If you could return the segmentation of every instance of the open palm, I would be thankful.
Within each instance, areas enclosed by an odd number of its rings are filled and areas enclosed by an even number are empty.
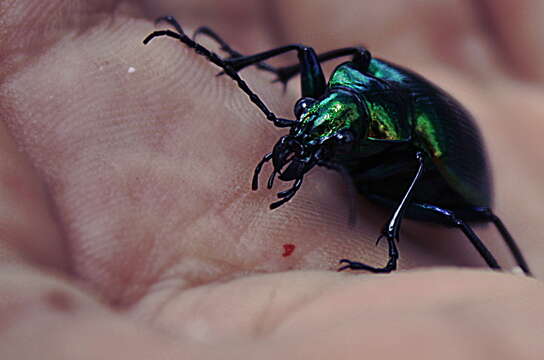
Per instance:
[[[453,93],[474,113],[485,137],[495,173],[497,211],[511,228],[537,277],[544,275],[544,248],[538,229],[542,206],[544,171],[535,165],[544,162],[539,147],[544,112],[540,107],[544,74],[537,66],[544,54],[536,52],[532,33],[508,28],[502,20],[507,10],[498,5],[476,10],[453,1],[431,6],[367,5],[345,0],[340,13],[327,1],[278,2],[273,25],[268,1],[244,6],[235,1],[191,3],[170,7],[164,2],[47,2],[28,0],[0,5],[2,39],[0,101],[2,120],[0,177],[3,181],[1,194],[0,287],[0,358],[167,358],[339,358],[343,356],[394,358],[539,358],[543,329],[536,320],[543,310],[544,288],[535,280],[487,271],[449,269],[417,270],[389,276],[335,274],[338,259],[346,257],[380,265],[386,260],[385,246],[373,244],[388,212],[361,199],[356,227],[347,226],[349,194],[338,174],[314,170],[292,202],[272,212],[267,209],[276,192],[250,192],[253,167],[283,132],[272,127],[228,77],[214,77],[219,69],[171,39],[158,39],[146,47],[141,40],[155,28],[149,19],[167,12],[176,15],[188,28],[203,24],[213,26],[241,52],[250,53],[293,42],[307,43],[322,51],[364,42],[375,54],[415,69]],[[440,265],[484,266],[480,258],[458,231],[406,221],[401,237],[401,270]],[[270,75],[250,68],[241,75],[277,114],[290,118],[298,89],[295,79],[284,95]],[[506,268],[512,263],[497,233],[491,228],[476,229]],[[528,1],[519,21],[536,11]],[[284,256],[284,245],[295,245],[292,254]],[[484,11],[489,23],[483,28],[479,11]]]

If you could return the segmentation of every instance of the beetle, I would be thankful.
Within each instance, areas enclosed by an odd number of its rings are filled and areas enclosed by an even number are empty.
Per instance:
[[[347,259],[340,260],[341,267],[337,270],[363,270],[375,273],[387,273],[397,269],[399,233],[403,217],[459,228],[491,269],[501,269],[496,259],[470,227],[469,222],[494,223],[516,261],[525,274],[532,275],[521,252],[503,222],[491,211],[492,185],[485,151],[480,133],[468,111],[450,95],[415,72],[373,56],[363,47],[349,47],[318,54],[310,47],[298,44],[293,44],[246,56],[234,50],[210,28],[201,27],[193,35],[204,34],[214,39],[230,57],[222,58],[186,35],[177,21],[171,15],[156,19],[171,25],[176,31],[170,29],[154,31],[144,39],[144,45],[156,37],[166,36],[178,40],[222,69],[222,74],[227,74],[274,125],[281,128],[289,128],[289,133],[281,137],[270,152],[257,164],[252,181],[252,189],[257,190],[259,177],[264,163],[271,162],[273,167],[267,186],[272,189],[275,178],[293,184],[290,188],[277,194],[279,200],[269,206],[274,209],[288,202],[299,190],[308,171],[317,166],[339,171],[347,177],[358,192],[373,202],[393,210],[378,239],[386,238],[388,245],[388,261],[384,266],[378,267]],[[238,75],[239,71],[253,64],[263,70],[273,72],[284,85],[295,75],[301,75],[301,96],[294,106],[295,120],[277,117]],[[295,50],[298,57],[298,64],[276,68],[267,64],[265,60]],[[338,65],[327,82],[320,63],[344,56],[351,56],[351,60]]]

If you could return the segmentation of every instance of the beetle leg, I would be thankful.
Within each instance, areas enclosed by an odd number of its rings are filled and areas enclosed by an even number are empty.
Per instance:
[[[382,231],[382,234],[389,239],[390,238],[399,239],[400,224],[406,209],[409,204],[411,198],[413,194],[414,190],[424,171],[424,158],[422,152],[417,152],[416,157],[419,164],[418,170],[405,194],[402,199],[394,213],[391,216],[389,220],[384,227]]]
[[[321,54],[317,56],[318,63],[335,59],[339,57],[353,55],[353,62],[358,63],[365,71],[371,56],[369,52],[365,47],[349,47],[332,50]],[[301,70],[300,64],[276,68],[264,62],[259,62],[255,64],[258,69],[274,73],[278,78],[272,82],[281,82],[285,88],[288,81],[302,71]],[[231,57],[228,59],[235,59],[245,56],[233,49],[216,33],[208,27],[202,26],[197,29],[192,36],[194,41],[198,35],[203,34],[208,36],[217,42],[220,46],[222,51],[226,52]],[[249,66],[250,64],[244,66]]]
[[[411,183],[399,204],[382,231],[382,235],[378,238],[377,243],[383,237],[387,238],[389,250],[389,262],[382,268],[377,268],[361,263],[345,259],[340,260],[340,263],[344,263],[347,264],[338,269],[339,272],[347,269],[356,270],[365,270],[376,273],[390,272],[396,270],[396,266],[399,255],[395,240],[398,241],[399,238],[400,224],[406,209],[409,204],[415,188],[422,176],[424,171],[424,155],[420,152],[416,152],[416,158],[419,163],[418,169]]]
[[[201,26],[194,31],[192,38],[195,42],[197,37],[201,34],[205,35],[217,42],[221,50],[229,54],[230,57],[233,58],[242,57],[243,55],[230,47],[217,33],[210,28],[206,26]]]
[[[193,40],[186,35],[181,27],[174,17],[170,16],[166,16],[157,19],[155,23],[166,22],[173,26],[177,32],[170,30],[161,30],[155,31],[148,35],[143,41],[145,45],[155,38],[165,36],[176,39],[195,51],[199,55],[204,57],[209,61],[219,67],[230,77],[236,82],[238,86],[249,98],[265,115],[268,120],[273,122],[277,127],[285,127],[292,126],[296,123],[295,121],[279,118],[264,104],[257,94],[252,91],[244,80],[237,74],[237,70],[232,67],[230,63],[233,60],[225,60],[221,58],[216,54]]]
[[[371,59],[371,54],[365,47],[348,47],[333,50],[317,55],[317,63],[320,63],[345,56],[353,56],[353,62],[359,65],[362,71],[366,71]],[[307,69],[301,67],[299,63],[288,66],[274,68],[273,72],[278,76],[273,82],[281,82],[285,88],[289,80],[300,73],[304,75],[304,74]],[[243,67],[251,65],[252,64],[248,64]]]
[[[399,253],[394,238],[388,238],[389,251],[389,258],[388,262],[384,267],[380,268],[375,267],[359,262],[352,261],[347,259],[343,259],[338,262],[341,264],[347,264],[340,267],[337,271],[343,271],[348,269],[353,270],[365,270],[374,273],[388,273],[397,269],[397,261],[399,257]]]
[[[345,56],[353,56],[353,61],[361,67],[362,71],[366,71],[371,57],[370,51],[363,47],[348,47],[333,50],[317,55],[317,59],[320,63]],[[285,85],[289,80],[301,72],[300,65],[298,64],[293,64],[293,65],[276,68],[275,71],[278,77],[274,82],[280,82]]]
[[[196,41],[197,36],[201,34],[209,37],[218,43],[220,49],[228,54],[230,59],[243,57],[244,55],[233,49],[214,31],[210,28],[206,26],[201,26],[194,31],[192,39]],[[277,75],[277,69],[274,67],[264,62],[256,63],[256,67],[261,70],[271,72]],[[224,75],[224,72],[219,73]]]
[[[473,231],[465,222],[458,218],[457,218],[450,212],[449,216],[451,220],[456,226],[460,228],[486,262],[489,267],[493,269],[501,269],[498,263],[492,254],[485,246],[479,238]]]
[[[482,213],[486,216],[487,220],[493,223],[501,235],[506,244],[514,258],[517,264],[523,271],[527,276],[533,276],[526,261],[522,253],[508,230],[499,217],[494,214],[489,208],[482,209]]]
[[[239,71],[248,66],[254,65],[276,56],[295,50],[298,56],[299,64],[296,65],[301,76],[301,89],[302,97],[318,98],[323,94],[326,88],[326,82],[325,77],[316,53],[313,48],[298,44],[291,44],[252,55],[224,60],[234,71]],[[282,81],[282,73],[279,69],[275,71],[281,81],[285,84],[288,80]]]
[[[428,212],[432,212],[433,214],[442,218],[445,223],[451,226],[459,228],[470,241],[475,248],[485,261],[490,268],[495,269],[501,269],[496,259],[474,232],[469,225],[456,215],[453,211],[435,206],[430,204],[422,204],[418,203],[413,205],[423,207]]]

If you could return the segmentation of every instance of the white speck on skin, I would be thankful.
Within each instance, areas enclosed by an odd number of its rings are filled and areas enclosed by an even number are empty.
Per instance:
[[[133,73],[137,70],[135,68],[131,66],[131,67],[128,68],[128,73]]]

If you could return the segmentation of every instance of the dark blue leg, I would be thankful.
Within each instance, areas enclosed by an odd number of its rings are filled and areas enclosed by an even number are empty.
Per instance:
[[[331,60],[345,56],[353,56],[352,61],[360,66],[362,71],[366,71],[371,59],[371,55],[368,50],[362,47],[347,47],[333,50],[317,55],[317,63]],[[290,79],[300,73],[304,73],[308,72],[308,67],[304,68],[298,63],[293,65],[277,68],[261,61],[256,63],[256,67],[262,70],[274,73],[278,76],[277,80],[285,86]],[[201,34],[207,35],[218,43],[223,51],[230,55],[230,59],[241,58],[245,56],[233,49],[216,33],[208,27],[202,26],[195,31],[193,38],[194,39]],[[319,77],[319,74],[317,71],[312,78],[316,79]],[[313,58],[310,62],[316,62]],[[242,67],[248,66],[252,64],[247,64]],[[311,97],[310,95],[302,95]]]
[[[399,256],[398,250],[396,246],[396,242],[399,238],[400,226],[401,221],[404,215],[405,211],[409,204],[415,188],[418,182],[421,178],[424,172],[424,158],[422,153],[417,152],[416,157],[419,164],[418,170],[406,192],[399,204],[382,231],[382,235],[378,238],[378,242],[383,237],[387,238],[389,249],[389,261],[384,267],[378,268],[367,265],[359,262],[356,262],[346,259],[339,260],[341,264],[346,264],[339,268],[338,271],[342,271],[347,269],[354,270],[364,270],[376,273],[387,273],[396,270]]]
[[[301,91],[302,97],[318,98],[324,93],[326,86],[326,80],[319,61],[313,48],[298,44],[289,45],[270,50],[257,54],[229,59],[224,61],[235,71],[239,71],[248,66],[260,63],[271,58],[294,50],[297,51],[299,62],[296,66],[301,76]],[[281,74],[278,75],[281,80]]]
[[[526,275],[533,276],[526,261],[525,260],[523,255],[513,238],[499,217],[494,214],[489,208],[484,210],[488,217],[489,221],[493,223],[496,227],[509,249],[516,262]]]
[[[371,59],[371,55],[369,51],[362,47],[348,47],[333,50],[317,55],[317,59],[319,63],[345,56],[352,56],[352,62],[358,65],[362,72],[366,72],[368,68]],[[274,70],[278,76],[277,80],[285,84],[293,77],[300,73],[302,71],[298,63],[290,66],[280,67]]]
[[[461,229],[465,235],[467,237],[478,252],[486,262],[489,267],[493,269],[501,269],[496,259],[470,227],[467,223],[457,216],[454,211],[428,204],[419,204],[413,204],[413,205],[423,211],[435,217],[435,219],[447,225]]]
[[[501,235],[509,249],[517,264],[527,276],[533,276],[526,261],[525,260],[523,255],[513,238],[499,217],[494,214],[490,208],[486,207],[475,207],[477,208],[464,209],[457,211],[455,216],[481,222],[489,222],[493,223]],[[425,206],[425,211],[426,211],[429,206]],[[421,207],[424,205],[417,205]]]
[[[210,28],[206,26],[201,26],[193,33],[193,38],[196,42],[196,37],[201,34],[209,37],[218,43],[220,47],[220,49],[228,54],[230,59],[239,58],[244,56],[244,55],[233,49],[214,31]],[[256,63],[256,67],[261,70],[267,71],[278,75],[278,70],[274,67],[264,62]]]

